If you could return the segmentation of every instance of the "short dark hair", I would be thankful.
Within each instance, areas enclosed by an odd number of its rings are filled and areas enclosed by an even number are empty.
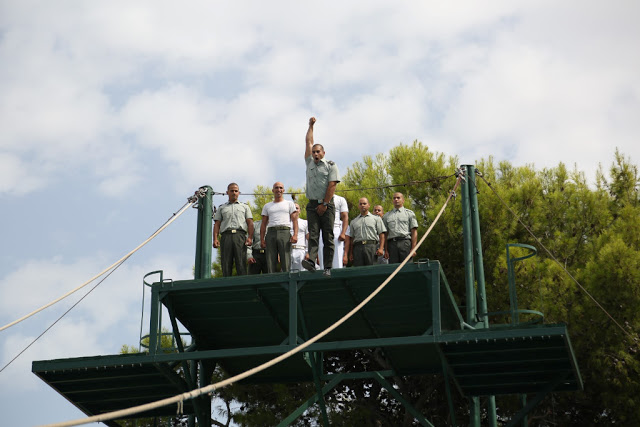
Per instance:
[[[227,186],[227,190],[229,190],[230,187],[235,185],[236,186],[239,188],[239,185],[237,183],[233,182],[231,183]]]
[[[320,147],[322,151],[325,151],[323,145],[321,144],[314,144],[312,148],[315,147]]]

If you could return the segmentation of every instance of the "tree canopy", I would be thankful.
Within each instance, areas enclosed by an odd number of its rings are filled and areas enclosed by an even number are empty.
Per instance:
[[[573,393],[554,393],[539,404],[529,416],[534,425],[640,424],[640,359],[638,355],[638,331],[640,327],[640,207],[638,167],[616,149],[613,163],[606,173],[601,166],[594,183],[589,185],[583,171],[569,169],[563,164],[537,171],[533,165],[517,166],[491,158],[479,160],[475,166],[482,175],[477,181],[487,298],[490,312],[508,309],[509,301],[505,248],[507,243],[524,243],[538,247],[538,256],[518,264],[516,270],[519,307],[544,312],[546,322],[567,324],[584,383],[585,391]],[[417,141],[393,147],[388,153],[365,157],[347,169],[336,191],[350,203],[350,218],[357,216],[357,198],[368,197],[372,205],[381,204],[387,212],[392,206],[392,195],[396,190],[404,193],[407,207],[414,210],[419,223],[419,235],[425,232],[453,187],[458,159],[431,151],[426,145]],[[399,404],[373,383],[352,381],[326,395],[330,420],[337,425],[412,425],[413,421]],[[279,386],[236,387],[224,393],[241,403],[241,411],[233,419],[244,425],[266,425],[286,414],[315,392],[311,385]],[[417,258],[437,259],[441,262],[456,299],[464,305],[463,247],[460,202],[453,201],[418,253]],[[442,379],[437,377],[400,377],[393,382],[408,400],[429,419],[439,425],[448,423],[449,410],[444,400]],[[384,369],[384,355],[372,351],[348,355],[327,355],[325,370],[361,368],[366,366]],[[516,398],[498,397],[498,414],[505,420],[520,409]],[[456,416],[459,421],[468,416],[466,399],[457,396]],[[257,187],[255,192],[268,194],[256,197],[254,210],[270,199],[270,187]],[[298,425],[311,425],[317,418],[317,410],[312,409],[297,421]],[[493,324],[509,322],[507,317],[490,319]],[[549,256],[540,243],[549,250],[556,260]],[[579,286],[564,270],[572,274]]]

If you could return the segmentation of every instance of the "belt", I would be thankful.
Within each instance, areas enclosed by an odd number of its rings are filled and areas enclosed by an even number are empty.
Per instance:
[[[357,245],[365,245],[372,244],[376,244],[379,242],[376,240],[363,240],[361,241],[355,241],[354,243]]]
[[[405,236],[400,236],[398,237],[390,238],[389,241],[398,241],[409,240],[412,238]]]
[[[254,253],[265,254],[265,249],[252,249],[253,254]]]
[[[222,232],[222,234],[229,233],[235,234],[236,233],[246,233],[246,231],[242,229],[226,229],[226,230]]]
[[[302,245],[292,245],[292,248],[295,249],[306,249],[306,246]]]
[[[274,226],[272,227],[268,227],[268,229],[279,230],[290,230],[290,227],[288,226]]]

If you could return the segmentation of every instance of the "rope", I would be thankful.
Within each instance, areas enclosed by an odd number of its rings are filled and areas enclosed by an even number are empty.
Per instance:
[[[96,422],[100,422],[128,416],[176,403],[180,406],[184,400],[192,399],[201,395],[206,394],[246,378],[264,370],[286,359],[310,346],[337,328],[351,317],[386,287],[386,286],[409,261],[411,254],[409,254],[395,270],[365,299],[335,323],[307,341],[275,358],[249,370],[220,382],[164,399],[133,407],[76,420],[44,425],[40,427],[63,427],[81,425]],[[415,249],[419,248],[430,233],[444,211],[460,183],[462,178],[458,177],[453,189],[432,223],[420,240],[417,244]]]
[[[95,285],[84,295],[75,303],[59,317],[37,337],[4,366],[0,369],[0,373],[6,369],[10,365],[19,357],[42,337],[46,333],[74,308],[82,301],[105,280],[114,272],[126,261],[127,257],[114,268],[102,279]]]
[[[397,184],[392,184],[381,186],[356,188],[352,189],[348,189],[336,190],[336,193],[341,193],[357,191],[385,189],[397,187],[403,187],[427,183],[432,182],[437,182],[456,176],[455,172],[454,174],[444,176],[440,176],[423,180],[412,180],[405,183]],[[247,196],[271,196],[273,193],[241,193],[242,195]],[[307,193],[303,192],[286,192],[282,194],[295,195],[303,195]],[[218,192],[214,191],[212,195],[219,195],[223,196],[227,194],[224,192]]]
[[[535,240],[545,251],[549,256],[574,282],[613,322],[628,336],[633,340],[636,338],[629,332],[623,328],[621,324],[616,321],[612,316],[578,281],[556,258],[550,251],[521,219],[502,198],[488,181],[484,177],[481,173],[477,171],[477,174],[488,186],[503,204]]]
[[[105,269],[101,272],[74,289],[28,314],[1,327],[0,326],[0,331],[2,331],[9,328],[55,304],[91,283],[98,278],[124,261],[154,238],[167,227],[185,211],[190,206],[195,202],[190,200],[176,213],[168,220],[155,232],[148,238],[134,249]]]

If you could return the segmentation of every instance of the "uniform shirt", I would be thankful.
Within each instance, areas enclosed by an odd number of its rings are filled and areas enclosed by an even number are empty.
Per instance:
[[[307,233],[308,235],[308,225],[307,220],[302,219],[298,217],[298,228],[297,243],[293,244],[295,247],[295,249],[306,249],[307,245],[306,238]],[[291,222],[291,235],[293,235],[293,225]]]
[[[237,201],[233,203],[227,202],[219,206],[219,207],[214,216],[214,221],[221,221],[220,232],[224,232],[230,229],[241,229],[247,232],[248,230],[246,220],[249,219],[253,219],[251,210],[247,204]]]
[[[414,212],[408,209],[401,207],[402,208],[392,210],[384,214],[383,221],[389,232],[388,237],[390,239],[398,237],[410,237],[410,230],[419,227]]]
[[[322,159],[316,164],[312,156],[308,156],[305,160],[306,164],[306,194],[308,199],[311,200],[321,201],[325,196],[329,182],[335,181],[339,183],[338,169],[334,162]]]
[[[290,215],[296,211],[294,203],[291,201],[284,200],[280,202],[270,202],[264,205],[261,215],[269,217],[267,227],[269,228],[277,226],[291,226],[291,220]]]
[[[261,245],[260,234],[260,229],[262,220],[254,221],[254,230],[252,244],[251,246],[247,248],[247,259],[253,258],[253,251],[262,249]]]
[[[333,200],[335,207],[335,217],[334,228],[338,228],[342,229],[342,222],[340,216],[341,213],[349,211],[347,202],[345,198],[341,196],[333,195]]]
[[[349,231],[349,236],[352,237],[355,242],[364,241],[379,241],[379,234],[386,232],[387,230],[381,218],[380,217],[369,212],[366,216],[360,215],[350,222]]]

